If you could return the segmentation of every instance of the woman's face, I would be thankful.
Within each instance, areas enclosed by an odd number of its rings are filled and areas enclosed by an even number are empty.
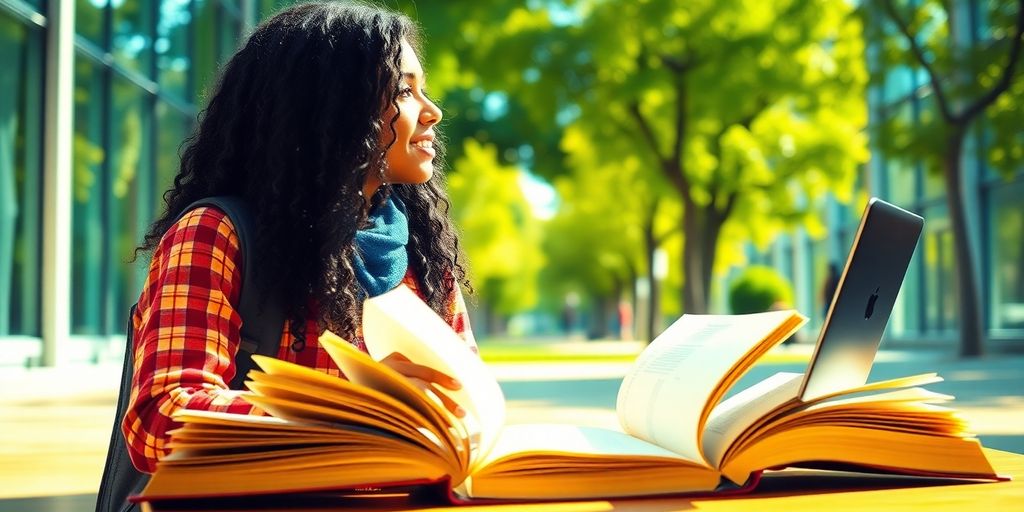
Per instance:
[[[423,69],[413,49],[407,42],[402,41],[401,68],[402,75],[396,100],[398,118],[393,122],[394,140],[386,152],[385,180],[390,183],[409,184],[425,183],[432,177],[435,152],[433,145],[435,135],[432,127],[441,120],[442,114],[439,108],[426,96]],[[395,105],[390,105],[383,115],[382,142],[385,146],[392,140],[392,133],[389,126],[396,113]]]

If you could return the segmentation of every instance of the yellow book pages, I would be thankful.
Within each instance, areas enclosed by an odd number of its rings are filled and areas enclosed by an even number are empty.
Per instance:
[[[624,432],[666,448],[696,462],[705,462],[701,444],[705,423],[713,408],[729,389],[763,354],[795,332],[807,319],[794,311],[781,311],[749,315],[684,315],[661,334],[640,354],[634,366],[624,379],[619,391],[616,409]]]
[[[363,332],[367,348],[374,359],[381,360],[395,352],[401,353],[415,362],[456,378],[462,383],[461,389],[443,391],[466,411],[466,415],[457,422],[465,428],[467,437],[474,441],[471,446],[472,454],[469,472],[473,472],[495,443],[497,435],[505,421],[505,399],[496,379],[480,358],[437,314],[406,286],[400,285],[393,290],[365,301],[363,311]]]
[[[351,382],[393,397],[411,407],[425,418],[438,430],[445,445],[458,457],[462,471],[452,477],[459,480],[467,475],[470,462],[470,443],[469,436],[462,422],[443,407],[429,398],[405,377],[385,365],[374,360],[344,340],[327,331],[318,339],[320,343]]]
[[[426,448],[437,447],[436,434],[429,437],[422,432],[427,428],[418,429],[412,425],[423,424],[400,414],[389,414],[389,410],[385,407],[353,407],[359,401],[349,400],[349,396],[336,394],[326,395],[319,395],[311,394],[302,388],[289,385],[282,387],[276,383],[264,382],[251,382],[250,389],[260,396],[320,406],[380,421],[384,430],[400,435],[417,443]]]
[[[341,394],[359,401],[380,404],[389,409],[406,415],[441,436],[451,428],[451,423],[446,419],[444,410],[428,400],[404,378],[383,365],[374,361],[347,342],[328,332],[319,339],[334,359],[342,358],[348,366],[353,359],[363,365],[373,365],[379,375],[376,380],[391,382],[383,387],[394,387],[395,394],[387,393],[379,389],[349,380],[329,375],[292,363],[256,354],[253,358],[267,376],[307,383],[325,390],[322,394]],[[250,372],[251,378],[257,382],[269,380],[256,372]]]
[[[423,460],[398,452],[371,451],[362,456],[341,450],[326,448],[319,451],[286,458],[272,458],[241,463],[224,463],[189,466],[161,465],[144,490],[143,495],[152,498],[246,495],[254,493],[279,493],[350,489],[364,485],[368,482],[382,482],[435,481],[445,477],[445,471]]]
[[[819,404],[833,403],[850,395],[918,386],[941,381],[937,374],[931,373],[880,381],[820,397],[808,402],[801,402],[798,397],[803,374],[778,373],[731,397],[714,408],[705,428],[706,437],[703,444],[706,456],[713,467],[720,467],[723,461],[769,424],[780,421],[797,411],[806,409]]]
[[[501,431],[494,448],[479,470],[472,475],[465,491],[471,497],[508,498],[588,498],[705,490],[715,489],[720,479],[719,473],[668,450],[614,430],[554,424],[508,425]]]
[[[640,466],[590,471],[502,474],[473,478],[469,496],[475,498],[538,500],[545,499],[592,499],[692,492],[706,492],[714,490],[720,482],[720,474],[705,468],[657,467],[644,467]]]
[[[702,439],[702,450],[711,467],[720,467],[726,453],[736,442],[756,424],[764,418],[794,402],[798,395],[804,374],[796,373],[780,372],[753,385],[724,401],[714,408],[705,427]]]
[[[995,472],[986,458],[977,439],[837,426],[812,425],[783,430],[760,439],[725,463],[721,473],[734,482],[745,482],[752,472],[766,468],[797,465],[802,462],[823,461],[861,465],[896,472],[918,473],[939,476],[954,476],[984,478],[995,478]]]

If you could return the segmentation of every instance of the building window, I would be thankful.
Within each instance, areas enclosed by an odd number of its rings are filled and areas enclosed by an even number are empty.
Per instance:
[[[924,209],[923,216],[927,219],[921,245],[924,265],[924,292],[921,298],[925,322],[924,329],[931,332],[953,331],[959,327],[959,316],[955,252],[952,229],[947,209],[944,203]]]
[[[1008,185],[1001,184],[991,192],[991,232],[989,254],[993,278],[991,279],[990,324],[994,330],[1024,330],[1024,207],[1019,199],[1024,196],[1024,180]]]
[[[192,14],[189,8],[190,0],[162,0],[159,9],[159,20],[156,27],[156,39],[154,45],[157,62],[157,80],[163,93],[183,100],[187,99],[189,69],[190,65],[188,42],[189,25],[192,19]]]
[[[42,98],[43,34],[41,29],[25,25],[0,12],[0,62],[6,63],[0,77],[0,335],[40,336],[41,186]]]
[[[164,205],[162,196],[173,184],[173,179],[178,172],[180,165],[179,154],[182,142],[190,133],[192,125],[192,118],[165,102],[159,100],[156,106],[157,134],[156,171],[153,202],[154,206],[152,213],[154,217],[161,213]]]
[[[88,40],[100,48],[106,48],[106,1],[98,2],[94,0],[76,0],[75,17],[75,32]]]
[[[72,245],[72,309],[71,333],[99,335],[103,330],[102,312],[104,303],[104,240],[107,236],[103,214],[104,192],[104,162],[106,158],[103,128],[104,91],[107,73],[90,59],[79,54],[75,60],[74,115],[72,210],[73,222]]]
[[[200,51],[194,56],[193,63],[194,76],[197,81],[192,98],[197,103],[203,103],[208,99],[209,87],[214,86],[214,80],[218,67],[226,63],[235,50],[242,33],[242,23],[240,10],[230,4],[214,0],[193,0],[192,11],[195,22],[193,28],[193,47]]]
[[[110,141],[117,141],[109,149],[108,179],[106,225],[107,263],[110,267],[107,285],[110,308],[106,313],[107,331],[113,333],[121,331],[126,324],[129,307],[138,299],[144,278],[145,265],[129,262],[135,249],[152,219],[150,202],[152,197],[152,95],[134,84],[116,75],[113,81],[110,115]]]
[[[124,2],[112,2],[112,29],[111,52],[117,64],[147,77],[152,76],[154,15],[151,1],[126,1]]]

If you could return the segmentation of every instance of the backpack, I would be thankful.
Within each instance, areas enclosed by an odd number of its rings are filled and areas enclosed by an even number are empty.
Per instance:
[[[239,241],[243,275],[238,310],[243,322],[241,328],[241,342],[235,358],[236,373],[230,384],[230,389],[241,389],[248,373],[254,366],[251,355],[256,354],[276,356],[284,321],[284,311],[276,297],[269,296],[264,284],[254,279],[256,255],[251,241],[254,228],[250,209],[240,198],[227,196],[204,198],[191,204],[179,215],[178,220],[191,210],[201,206],[215,207],[225,213],[233,223]],[[150,477],[138,471],[130,461],[125,439],[120,428],[130,397],[134,355],[132,318],[137,307],[136,303],[129,310],[126,347],[116,412],[96,505],[96,512],[125,512],[138,510],[138,505],[126,502],[129,496],[141,492]]]

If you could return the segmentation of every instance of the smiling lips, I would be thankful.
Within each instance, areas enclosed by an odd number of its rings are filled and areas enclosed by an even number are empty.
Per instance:
[[[433,144],[434,136],[429,134],[417,138],[411,141],[409,144],[432,157],[436,154],[433,148]]]

